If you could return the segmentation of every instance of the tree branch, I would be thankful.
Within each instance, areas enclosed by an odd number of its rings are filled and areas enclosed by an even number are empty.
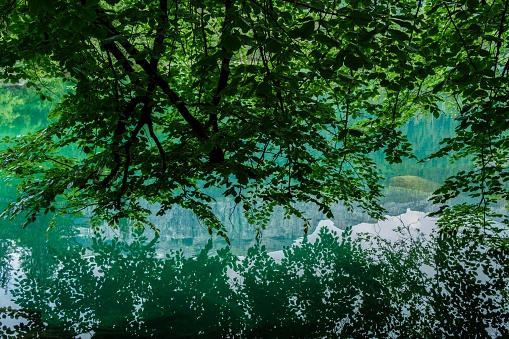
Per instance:
[[[152,68],[149,62],[144,59],[138,59],[134,58],[135,55],[139,55],[140,53],[134,45],[125,39],[118,42],[143,70],[166,95],[171,103],[175,106],[181,115],[191,128],[195,134],[200,140],[204,141],[208,139],[208,134],[201,123],[190,113],[183,99],[180,98],[177,93],[170,88],[169,84],[162,76],[158,74],[157,69]],[[134,68],[130,64],[127,57],[123,53],[113,42],[108,45],[112,53],[118,60],[122,60],[122,67],[128,72],[134,72]],[[110,31],[113,36],[121,35],[121,33],[109,22],[103,18],[107,15],[103,12],[97,10],[98,18],[96,21],[109,31]]]
[[[227,86],[228,80],[230,73],[230,67],[229,67],[231,59],[230,56],[231,53],[227,51],[225,47],[222,47],[222,52],[229,56],[223,58],[221,62],[221,67],[220,74],[218,82],[213,98],[213,105],[218,106],[221,99],[220,95],[223,89]],[[225,34],[231,34],[231,18],[229,12],[232,7],[232,0],[225,0],[225,16],[223,25],[222,30],[221,40],[223,41]]]
[[[494,77],[496,74],[497,70],[497,66],[500,53],[502,45],[502,40],[501,38],[504,31],[504,25],[509,4],[509,0],[506,0],[504,4],[504,9],[502,14],[501,19],[498,35],[497,48],[495,57],[494,68]],[[503,71],[504,73],[505,69],[505,67]]]
[[[476,66],[471,57],[467,46],[462,34],[460,30],[456,24],[452,16],[452,14],[446,2],[443,2],[444,5],[448,13],[450,19],[459,37],[465,51],[470,64],[471,64],[475,71],[478,72],[477,66]]]
[[[102,185],[104,185],[110,181],[114,177],[115,177],[120,169],[121,164],[120,155],[119,151],[120,149],[117,139],[126,132],[126,121],[134,111],[137,105],[141,103],[145,100],[146,97],[138,96],[133,98],[132,98],[122,113],[119,115],[116,128],[113,135],[114,147],[113,155],[115,163],[115,166],[105,178],[101,182]]]
[[[157,55],[159,50],[163,50],[164,48],[163,41],[164,43],[164,31],[168,22],[168,0],[159,0],[159,7],[160,13],[158,17],[159,19],[158,25],[156,29],[156,32],[153,45],[153,55]],[[153,69],[157,69],[157,64],[158,66],[159,59],[152,56],[150,61],[150,65]]]

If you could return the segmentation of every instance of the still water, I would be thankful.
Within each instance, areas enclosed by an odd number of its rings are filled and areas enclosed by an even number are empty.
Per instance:
[[[87,216],[61,219],[58,227],[47,231],[50,216],[25,229],[21,229],[22,220],[0,221],[0,337],[5,338],[114,338],[147,337],[163,338],[194,337],[216,338],[233,337],[261,338],[274,337],[290,338],[343,337],[377,338],[502,337],[509,335],[509,268],[505,253],[497,250],[501,238],[491,237],[490,231],[485,232],[482,241],[464,236],[443,239],[435,236],[435,220],[424,214],[434,209],[427,200],[431,189],[444,180],[453,170],[445,160],[434,160],[423,164],[414,162],[380,168],[387,177],[387,190],[383,203],[392,218],[382,222],[371,220],[360,211],[349,212],[341,206],[334,206],[335,219],[322,222],[323,216],[309,206],[303,206],[313,227],[308,236],[304,236],[302,222],[296,219],[285,219],[277,210],[259,241],[254,238],[254,231],[229,201],[219,201],[212,207],[228,226],[232,247],[227,247],[221,238],[211,239],[206,229],[187,210],[175,209],[165,216],[153,220],[162,233],[156,238],[151,230],[132,229],[127,223],[117,231],[106,226],[97,234],[90,229]],[[406,128],[410,139],[416,146],[416,156],[423,158],[436,149],[439,140],[454,130],[453,118],[412,120]],[[11,92],[9,111],[4,116],[4,135],[22,133],[31,127],[44,125],[48,107],[36,102],[19,101]],[[16,196],[14,188],[4,185],[0,189],[0,208]]]
[[[2,229],[0,274],[2,291],[1,332],[3,338],[59,338],[146,337],[167,338],[282,337],[287,338],[346,337],[406,338],[469,337],[504,337],[509,335],[508,268],[505,253],[497,252],[489,242],[480,244],[466,237],[442,239],[432,237],[436,221],[423,213],[410,211],[381,223],[363,223],[346,232],[334,226],[332,222],[321,222],[311,235],[294,240],[294,245],[269,252],[263,241],[254,244],[239,256],[232,247],[218,246],[210,238],[197,253],[186,255],[184,242],[180,243],[181,249],[145,235],[142,230],[135,230],[123,239],[109,234],[87,236],[84,228],[63,226],[46,234],[40,224],[26,231],[8,227]]]

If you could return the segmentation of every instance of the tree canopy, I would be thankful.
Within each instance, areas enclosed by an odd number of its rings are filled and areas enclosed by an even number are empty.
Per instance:
[[[393,0],[332,1],[314,0],[121,0],[2,0],[0,7],[0,78],[15,83],[24,80],[38,91],[42,100],[59,100],[50,113],[50,125],[32,134],[7,140],[11,145],[0,154],[3,171],[19,179],[20,196],[4,214],[10,216],[27,212],[28,223],[44,212],[73,213],[91,207],[97,221],[130,218],[145,222],[150,212],[140,202],[159,203],[161,215],[176,204],[192,210],[211,229],[224,236],[224,228],[208,206],[217,192],[234,200],[252,222],[264,223],[275,206],[283,206],[288,214],[303,215],[293,204],[301,201],[314,203],[329,217],[331,204],[340,202],[352,207],[361,207],[376,218],[384,212],[377,202],[382,190],[380,175],[369,154],[382,150],[390,163],[412,155],[411,147],[398,127],[417,115],[431,114],[438,118],[442,102],[457,109],[457,135],[443,141],[441,150],[431,156],[471,157],[475,165],[470,172],[458,172],[435,192],[434,201],[450,212],[447,201],[463,192],[477,199],[474,208],[456,208],[459,212],[472,211],[487,216],[491,202],[507,198],[509,142],[506,131],[509,126],[507,15],[509,0],[425,1]],[[41,79],[61,78],[70,88],[62,97],[55,97]],[[80,150],[69,155],[62,153],[65,149]]]

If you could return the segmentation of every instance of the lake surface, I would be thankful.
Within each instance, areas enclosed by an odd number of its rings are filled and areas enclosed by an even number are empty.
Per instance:
[[[229,201],[219,201],[212,206],[228,227],[232,246],[226,246],[222,238],[210,238],[206,228],[188,211],[177,208],[167,215],[152,219],[162,234],[156,238],[151,230],[132,229],[127,222],[116,231],[106,226],[98,233],[90,228],[87,216],[61,218],[54,229],[47,231],[50,215],[22,230],[23,220],[0,220],[0,334],[2,338],[53,338],[204,337],[209,338],[240,337],[346,337],[408,338],[467,337],[500,337],[509,335],[509,267],[504,252],[496,249],[507,236],[496,237],[488,230],[484,232],[482,242],[460,233],[457,237],[441,238],[434,233],[436,220],[425,215],[436,208],[427,201],[430,191],[456,170],[469,163],[457,163],[454,168],[444,158],[421,163],[413,161],[381,168],[386,178],[386,196],[382,201],[391,218],[382,222],[373,221],[360,211],[349,212],[341,206],[334,206],[335,218],[322,222],[323,216],[311,206],[302,205],[313,227],[304,236],[302,220],[286,218],[277,210],[260,239],[254,239],[255,231]],[[444,116],[438,119],[415,119],[405,127],[410,140],[416,145],[416,156],[423,159],[438,148],[438,141],[454,132],[455,121]],[[45,124],[48,105],[30,101],[13,101],[2,130],[4,135],[16,135]],[[0,208],[16,197],[15,189],[2,184],[0,188]]]
[[[283,337],[287,338],[346,337],[408,338],[413,337],[503,337],[509,335],[508,274],[506,254],[495,251],[489,242],[481,244],[467,237],[439,239],[433,236],[436,221],[423,213],[409,211],[380,223],[361,223],[348,232],[335,227],[331,221],[323,222],[309,235],[294,240],[292,246],[271,251],[261,242],[255,243],[239,256],[232,247],[218,246],[210,239],[200,251],[191,255],[162,241],[147,238],[142,230],[132,232],[123,239],[109,234],[86,236],[83,229],[61,227],[45,235],[43,229],[20,230],[4,228],[0,243],[1,257],[2,315],[0,332],[4,338],[60,338],[145,337],[168,338]]]

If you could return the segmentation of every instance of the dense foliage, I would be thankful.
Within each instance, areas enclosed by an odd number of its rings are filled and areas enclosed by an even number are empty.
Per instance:
[[[411,154],[409,145],[399,128],[405,121],[421,114],[441,115],[440,102],[456,105],[459,123],[456,137],[445,140],[436,157],[454,152],[456,158],[471,157],[476,164],[472,171],[455,174],[436,192],[435,201],[443,204],[464,191],[476,199],[481,208],[459,209],[488,215],[490,202],[507,197],[508,117],[507,0],[423,1],[223,0],[168,1],[64,0],[3,0],[0,7],[0,77],[13,83],[28,79],[27,86],[35,87],[43,100],[59,99],[48,126],[36,133],[9,140],[13,145],[0,154],[3,171],[20,179],[21,196],[7,211],[7,216],[26,212],[29,221],[46,212],[74,213],[90,207],[99,221],[105,219],[114,223],[125,217],[145,222],[149,213],[140,202],[159,203],[161,215],[176,204],[193,210],[209,227],[224,235],[224,229],[208,205],[217,190],[241,206],[251,221],[263,224],[275,206],[283,206],[288,214],[304,215],[292,206],[297,202],[313,202],[330,217],[330,204],[338,202],[361,207],[379,217],[380,177],[369,155],[383,149],[387,161],[396,162]],[[60,78],[71,87],[60,99],[43,87],[42,78]],[[71,147],[81,150],[75,157],[63,156],[61,150]]]

